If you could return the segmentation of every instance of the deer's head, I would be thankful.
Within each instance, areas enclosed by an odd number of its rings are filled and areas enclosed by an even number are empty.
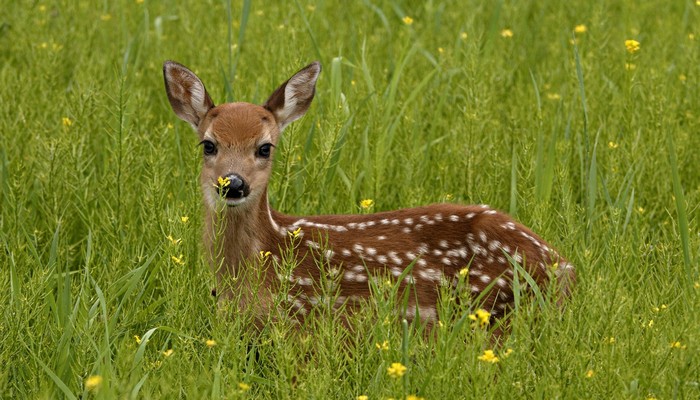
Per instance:
[[[203,83],[191,70],[176,62],[166,61],[163,68],[166,91],[173,110],[177,116],[191,125],[198,133],[203,154],[201,181],[205,204],[213,210],[220,199],[229,207],[243,208],[258,201],[266,190],[271,171],[273,154],[281,133],[286,126],[306,113],[315,94],[315,84],[321,70],[320,63],[315,62],[300,70],[273,92],[262,106],[243,102],[227,103],[215,106]]]

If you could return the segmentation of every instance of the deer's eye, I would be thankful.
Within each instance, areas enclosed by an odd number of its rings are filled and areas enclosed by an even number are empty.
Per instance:
[[[208,140],[205,140],[200,143],[202,146],[204,155],[214,155],[218,152],[217,151],[216,145],[212,142]]]
[[[271,149],[273,145],[269,143],[265,143],[259,147],[256,154],[258,157],[266,159],[270,157],[271,151]]]

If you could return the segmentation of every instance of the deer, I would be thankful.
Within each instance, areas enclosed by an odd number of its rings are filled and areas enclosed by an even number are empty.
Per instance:
[[[227,286],[216,294],[219,302],[236,299],[239,307],[253,310],[257,323],[274,311],[276,292],[286,284],[289,310],[296,318],[304,319],[321,300],[318,289],[324,269],[337,279],[337,294],[332,307],[360,306],[372,296],[371,281],[380,275],[393,278],[402,289],[413,292],[401,313],[403,318],[433,324],[439,321],[438,305],[441,288],[455,287],[460,276],[469,283],[463,286],[468,296],[481,298],[481,308],[489,313],[489,319],[504,317],[512,308],[514,301],[514,277],[517,269],[529,275],[538,287],[543,288],[555,280],[561,300],[569,296],[575,280],[575,268],[550,245],[532,231],[506,214],[486,205],[462,205],[447,203],[366,214],[291,216],[272,209],[268,200],[268,188],[276,146],[284,129],[307,112],[314,97],[322,64],[313,62],[296,73],[274,91],[262,106],[241,101],[215,105],[201,80],[188,68],[174,61],[165,61],[163,68],[166,93],[173,112],[196,131],[202,148],[201,188],[204,206],[204,249],[210,266],[215,270],[217,286]],[[296,266],[287,274],[274,267],[291,249]],[[248,277],[256,275],[262,280],[256,287]]]

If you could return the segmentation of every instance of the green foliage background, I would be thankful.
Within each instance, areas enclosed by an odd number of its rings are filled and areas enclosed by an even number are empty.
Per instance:
[[[427,398],[700,398],[700,293],[698,271],[700,180],[700,92],[700,5],[694,1],[386,1],[318,2],[133,1],[2,1],[0,12],[0,393],[3,398],[356,398],[403,398],[412,394]],[[402,326],[392,312],[392,296],[379,297],[372,311],[348,334],[326,310],[299,335],[284,325],[269,324],[258,336],[250,333],[247,317],[221,320],[209,292],[214,283],[200,253],[201,205],[197,178],[200,156],[194,133],[171,113],[164,91],[161,68],[167,58],[187,64],[204,80],[215,102],[244,101],[260,103],[296,70],[318,58],[325,67],[309,114],[285,130],[269,191],[274,208],[292,214],[357,213],[360,199],[374,199],[376,211],[439,202],[486,203],[508,212],[546,238],[577,266],[579,284],[564,311],[527,305],[514,316],[512,332],[496,352],[502,359],[495,365],[476,359],[492,345],[480,330],[454,323],[462,310],[432,337]],[[394,361],[409,367],[401,379],[389,378],[385,369]],[[104,379],[97,390],[87,391],[84,380],[94,374]],[[625,39],[641,42],[637,53],[626,51]],[[389,350],[376,349],[386,340]]]

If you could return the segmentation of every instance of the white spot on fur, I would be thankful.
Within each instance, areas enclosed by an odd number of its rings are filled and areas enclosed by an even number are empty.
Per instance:
[[[348,257],[351,255],[351,251],[347,249],[342,249],[341,252],[343,256]]]
[[[491,280],[491,278],[490,276],[486,274],[482,274],[479,278],[484,284],[488,284]]]
[[[455,215],[450,215],[449,218],[450,221],[454,222],[458,222],[459,220],[459,216]]]
[[[403,221],[404,223],[408,225],[412,225],[414,221],[413,220],[412,218],[405,218]]]
[[[386,236],[382,235],[381,235],[377,237],[377,240],[385,240],[386,238]]]
[[[448,242],[444,239],[439,241],[439,246],[443,248],[448,248],[449,246]]]
[[[377,262],[384,264],[386,264],[388,260],[386,256],[382,255],[378,255],[376,258]]]

